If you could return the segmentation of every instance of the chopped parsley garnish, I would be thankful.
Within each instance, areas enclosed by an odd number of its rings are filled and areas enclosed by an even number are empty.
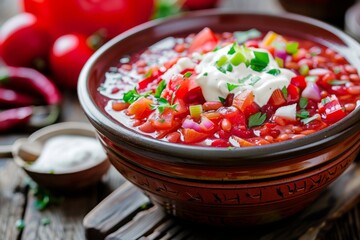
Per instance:
[[[237,45],[235,42],[231,47],[228,52],[229,55],[232,55],[236,52],[235,47]]]
[[[151,110],[155,110],[156,109],[160,112],[158,113],[163,113],[166,108],[171,108],[175,110],[176,110],[177,104],[175,104],[173,105],[169,103],[167,99],[163,98],[159,98],[157,99],[158,105],[152,104],[151,105]]]
[[[236,88],[240,86],[239,85],[228,83],[227,82],[227,87],[229,92],[230,92]]]
[[[226,99],[220,96],[218,97],[220,102],[223,104],[224,104]]]
[[[166,84],[165,80],[163,80],[158,84],[158,88],[157,86],[154,96],[154,97],[158,98],[162,95],[161,94],[166,87]]]
[[[192,72],[187,72],[183,75],[184,77],[185,78],[189,78],[192,74]]]
[[[297,42],[288,42],[285,47],[286,52],[290,54],[294,54],[297,53],[299,45],[299,43]]]
[[[286,86],[284,86],[281,90],[285,99],[287,99],[288,95],[288,91]]]
[[[263,113],[260,112],[256,113],[250,116],[248,120],[248,127],[251,128],[256,126],[260,126],[265,122],[266,118],[266,114],[264,113]]]
[[[217,67],[218,70],[223,73],[226,74],[226,70],[225,69],[221,67]]]
[[[43,218],[41,218],[41,225],[45,226],[50,224],[50,222],[51,222],[49,218],[45,217]]]
[[[267,73],[275,76],[279,75],[281,73],[280,69],[272,69],[268,71],[267,72]]]
[[[308,118],[310,114],[309,113],[307,110],[302,109],[301,111],[300,109],[300,112],[296,114],[296,116],[302,119],[304,119]]]
[[[261,36],[261,32],[255,29],[251,29],[247,31],[238,31],[234,32],[234,36],[238,44],[241,44],[247,41],[247,40],[257,38]]]
[[[146,97],[150,95],[151,95],[151,91],[143,93],[144,94],[139,94],[136,89],[136,88],[133,89],[125,93],[123,97],[124,102],[128,103],[132,103],[139,99],[141,97]]]
[[[322,100],[321,98],[321,103],[323,106],[328,103],[330,102],[329,98],[323,98]]]
[[[206,72],[202,75],[204,76],[208,76],[208,72]]]
[[[314,116],[307,118],[301,120],[301,121],[303,124],[307,124],[314,120],[315,120],[319,117],[318,116],[316,113]]]
[[[304,97],[301,97],[299,101],[299,104],[300,108],[306,108],[306,107],[308,104],[308,99]]]
[[[264,52],[257,51],[253,51],[255,57],[251,59],[250,66],[254,71],[256,71],[260,72],[264,70],[267,66],[269,62],[269,57],[268,53]]]
[[[228,64],[226,69],[228,72],[232,72],[233,70],[233,66],[230,64]]]
[[[19,219],[15,222],[15,226],[17,230],[22,231],[25,227],[26,225],[24,220],[23,219]]]

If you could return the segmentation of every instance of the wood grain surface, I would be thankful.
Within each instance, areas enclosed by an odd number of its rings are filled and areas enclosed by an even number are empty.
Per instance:
[[[0,158],[0,240],[61,240],[105,239],[201,239],[252,239],[291,239],[291,236],[301,236],[303,240],[330,237],[329,239],[359,239],[359,212],[360,170],[354,167],[346,176],[341,179],[340,191],[335,190],[322,196],[323,201],[311,206],[317,210],[309,215],[309,211],[303,213],[301,225],[294,219],[287,221],[287,226],[291,225],[293,229],[279,228],[274,228],[263,233],[257,230],[253,231],[253,238],[248,238],[244,235],[228,234],[229,238],[225,238],[223,232],[214,231],[208,227],[202,228],[181,222],[165,214],[159,209],[151,204],[145,195],[124,180],[117,171],[111,168],[106,176],[97,184],[83,191],[70,195],[59,194],[62,200],[57,204],[53,204],[43,210],[39,210],[35,207],[37,199],[29,185],[29,179],[24,172],[15,165],[11,158]],[[241,11],[253,11],[280,14],[284,11],[276,0],[222,0],[220,7],[227,9],[237,9]],[[88,122],[77,99],[76,93],[65,93],[61,121],[75,121]],[[0,0],[0,24],[20,10],[19,0]],[[32,131],[26,132],[16,132],[0,136],[0,146],[10,145],[18,138],[28,136]],[[25,224],[23,230],[15,228],[18,220],[23,220]],[[106,196],[110,196],[100,206],[99,204]],[[342,191],[346,191],[348,195],[341,195]]]

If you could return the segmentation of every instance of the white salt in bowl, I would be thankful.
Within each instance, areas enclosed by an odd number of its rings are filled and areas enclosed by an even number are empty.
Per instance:
[[[94,129],[90,124],[79,122],[65,122],[48,126],[37,131],[32,134],[27,138],[20,139],[15,142],[13,146],[12,153],[15,162],[19,166],[37,183],[41,186],[49,189],[65,191],[72,191],[87,187],[94,184],[99,181],[104,174],[108,171],[110,164],[100,144],[97,140]],[[60,151],[54,151],[54,156],[52,157],[48,150],[49,144],[59,137],[71,137],[83,137],[88,140],[96,140],[91,143],[93,149],[80,148],[73,150],[69,145],[64,145],[63,157],[73,157],[73,166],[71,163],[65,164],[61,164],[61,158],[59,158]],[[46,160],[54,162],[54,168],[50,168],[52,164],[46,164]],[[97,157],[96,161],[90,161],[87,157]],[[96,150],[91,154],[88,152],[81,152],[94,149],[94,145]],[[55,164],[59,164],[60,168],[55,168]],[[44,152],[48,156],[44,159]],[[39,164],[35,161],[40,161],[43,163]],[[95,145],[98,144],[98,149]],[[77,143],[77,147],[80,145]]]

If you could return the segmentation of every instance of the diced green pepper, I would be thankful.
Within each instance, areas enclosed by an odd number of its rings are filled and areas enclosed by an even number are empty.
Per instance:
[[[227,56],[223,55],[223,57],[222,55],[216,63],[217,66],[220,67],[224,65],[228,60]]]
[[[237,66],[246,61],[246,59],[244,55],[242,53],[238,52],[230,59],[230,63],[235,66]]]

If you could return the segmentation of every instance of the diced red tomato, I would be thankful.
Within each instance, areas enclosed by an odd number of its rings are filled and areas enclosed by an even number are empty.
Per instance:
[[[246,90],[234,97],[232,105],[236,107],[243,112],[244,112],[246,108],[252,104],[254,100],[254,96],[252,91],[250,90]]]
[[[189,114],[189,110],[187,104],[186,105],[182,99],[176,99],[174,103],[176,106],[174,114],[175,117],[182,118]]]
[[[306,83],[305,76],[298,75],[300,76],[296,76],[291,79],[291,84],[296,86],[297,87],[301,90],[305,89],[306,85],[307,85]]]
[[[333,80],[336,80],[336,77],[334,73],[330,72],[322,76],[319,76],[319,77],[316,83],[323,88],[327,89],[333,85],[328,84]]]
[[[280,89],[276,89],[272,94],[270,98],[269,103],[275,106],[281,106],[285,104],[286,102],[286,100],[281,90]]]
[[[166,137],[167,141],[170,142],[175,143],[179,141],[181,136],[179,132],[172,132],[166,135]]]
[[[184,138],[184,142],[187,143],[192,143],[201,141],[205,139],[210,135],[206,133],[204,133],[198,132],[192,129],[186,128],[182,130],[182,131]]]
[[[165,112],[160,113],[157,111],[152,115],[151,116],[149,120],[150,121],[152,126],[157,130],[166,130],[172,128],[174,124],[173,122],[174,120],[174,116],[175,110],[171,108],[167,108],[163,111]]]
[[[197,85],[195,81],[193,81],[189,83],[189,88],[185,95],[184,96],[184,100],[186,103],[191,104],[197,103],[201,104],[205,102],[205,100],[203,96],[201,88]]]
[[[324,120],[330,123],[333,123],[338,121],[346,116],[346,114],[343,108],[340,104],[336,96],[335,95],[331,95],[331,97],[327,97],[321,100],[318,107],[319,107],[319,112]]]
[[[290,105],[291,104],[298,102],[300,98],[300,92],[299,88],[292,84],[288,84],[290,85],[287,87],[287,101]]]
[[[211,146],[216,147],[228,147],[229,145],[228,141],[223,139],[218,139],[214,140],[211,144]]]
[[[135,119],[140,119],[147,118],[153,110],[151,110],[151,104],[153,104],[153,101],[149,99],[143,97],[141,98],[140,98],[131,104],[129,106],[127,110],[127,114],[131,116],[134,116]]]
[[[206,27],[197,34],[194,38],[191,45],[188,50],[189,54],[190,53],[197,51],[202,52],[207,52],[211,51],[216,47],[218,43],[218,39],[214,33],[211,29]]]
[[[254,102],[251,103],[253,104],[251,104],[245,108],[244,113],[244,115],[247,117],[245,118],[249,118],[252,115],[260,111],[260,109],[258,105]]]
[[[228,119],[232,124],[233,125],[242,125],[242,126],[246,125],[246,120],[245,115],[236,108],[234,107],[229,107],[227,108],[223,107],[218,110],[224,118]]]
[[[147,121],[142,124],[138,126],[138,129],[143,132],[147,133],[151,133],[155,132],[155,128],[152,125],[150,121]]]
[[[155,82],[155,84],[158,84],[161,80],[160,76],[163,74],[158,68],[159,67],[152,67],[151,70],[148,70],[151,72],[150,76],[147,77],[138,82],[138,88],[137,88],[141,93],[141,90],[148,88],[149,84]]]

